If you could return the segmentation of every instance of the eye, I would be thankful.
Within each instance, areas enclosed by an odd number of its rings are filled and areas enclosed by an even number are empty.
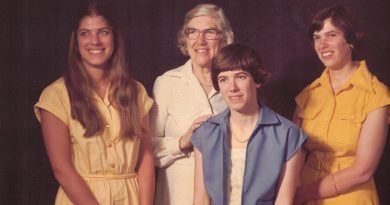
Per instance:
[[[317,35],[314,35],[313,38],[314,41],[316,41],[320,39],[321,38]]]
[[[83,37],[84,37],[89,35],[89,32],[85,30],[81,30],[80,32],[79,30],[79,35]]]
[[[329,36],[333,38],[337,36],[337,33],[330,33],[330,35]]]
[[[247,76],[246,74],[240,74],[235,77],[237,78],[235,79],[244,80],[248,77]]]
[[[185,33],[189,34],[193,34],[197,33],[197,30],[195,29],[187,29],[187,32]]]
[[[208,29],[204,32],[207,34],[217,34],[217,31],[214,29]]]
[[[218,78],[218,83],[222,83],[220,84],[227,82],[227,79],[225,77],[222,77]]]
[[[110,33],[112,32],[108,29],[103,29],[99,31],[100,34],[104,36],[112,34]]]

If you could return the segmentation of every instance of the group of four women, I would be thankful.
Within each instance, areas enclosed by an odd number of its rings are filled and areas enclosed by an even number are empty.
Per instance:
[[[153,90],[154,102],[147,94],[143,86],[128,76],[121,33],[116,21],[105,6],[99,3],[90,3],[78,13],[70,41],[68,68],[64,75],[46,88],[34,108],[41,125],[46,148],[55,177],[60,185],[56,198],[56,204],[102,204],[109,205],[128,204],[155,205],[256,204],[379,204],[373,176],[381,157],[386,139],[389,114],[390,94],[386,86],[369,72],[365,62],[354,59],[360,41],[352,20],[344,7],[333,7],[322,10],[314,17],[310,31],[316,53],[326,68],[321,77],[305,88],[296,98],[297,107],[294,117],[295,124],[271,110],[260,98],[258,91],[269,77],[269,72],[265,69],[259,56],[249,46],[233,43],[234,36],[228,20],[220,7],[210,4],[202,4],[195,7],[186,14],[183,25],[178,33],[178,46],[183,54],[191,57],[184,65],[168,71],[156,79]],[[157,183],[155,190],[155,164],[158,168]]]

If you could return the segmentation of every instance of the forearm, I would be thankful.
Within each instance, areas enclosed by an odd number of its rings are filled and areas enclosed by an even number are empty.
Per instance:
[[[70,200],[71,200],[73,204],[78,205],[99,205],[98,201],[97,200],[93,194],[90,189],[80,175],[72,168],[65,168],[57,169],[53,168],[54,173],[55,177],[63,189]]]
[[[180,148],[180,137],[182,136],[173,137],[169,137],[165,136],[163,137],[154,137],[152,138],[154,161],[156,166],[162,168],[160,167],[165,167],[171,164],[177,159],[185,156],[189,153],[183,152]]]
[[[330,174],[319,180],[313,183],[303,186],[299,187],[297,195],[298,194],[302,201],[307,201],[317,199],[333,197],[337,196],[341,194],[349,192],[353,188],[366,182],[371,179],[372,175],[368,175],[363,172],[358,171],[351,167],[335,173]]]
[[[155,183],[155,177],[154,166],[153,157],[151,153],[144,156],[143,161],[140,165],[138,172],[139,190],[140,201],[140,205],[151,205],[153,202]]]

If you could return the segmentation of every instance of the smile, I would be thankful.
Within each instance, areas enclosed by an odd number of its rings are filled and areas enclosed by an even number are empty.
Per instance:
[[[88,49],[88,52],[94,54],[99,54],[103,52],[105,50],[103,49]]]

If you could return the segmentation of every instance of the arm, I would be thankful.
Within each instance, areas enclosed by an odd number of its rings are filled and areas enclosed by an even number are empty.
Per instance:
[[[185,153],[182,152],[179,145],[180,136],[165,136],[165,127],[169,113],[168,112],[169,105],[173,96],[171,87],[169,83],[169,79],[167,79],[163,76],[157,78],[153,88],[154,104],[151,111],[151,124],[153,152],[156,167],[164,167],[169,165],[173,163],[177,158],[185,156]]]
[[[156,79],[156,81],[153,90],[153,94],[155,102],[152,109],[151,116],[152,137],[153,151],[154,156],[155,160],[155,165],[158,167],[163,167],[167,166],[171,164],[178,158],[185,156],[192,148],[192,144],[190,139],[194,130],[199,127],[201,123],[205,121],[210,116],[204,116],[194,120],[193,124],[188,128],[187,132],[180,136],[165,136],[165,126],[167,121],[168,113],[168,109],[170,104],[173,97],[172,90],[175,89],[171,87],[169,83],[170,79],[160,77]]]
[[[144,119],[144,126],[147,131],[143,137],[141,137],[140,151],[138,160],[137,173],[138,177],[139,185],[140,205],[152,205],[153,201],[155,184],[155,172],[152,147],[151,143],[149,125],[148,114]]]
[[[193,205],[208,205],[210,204],[210,200],[207,192],[204,185],[203,172],[203,170],[202,155],[198,149],[194,148],[195,158],[195,162],[194,191],[194,198]]]
[[[275,201],[275,205],[288,205],[288,204],[292,205],[293,203],[295,193],[299,179],[300,166],[302,155],[302,154],[301,150],[299,150],[284,164],[282,172],[280,176],[279,185],[277,196]]]
[[[297,192],[297,197],[301,199],[301,201],[306,201],[314,199],[332,197],[347,192],[356,186],[365,183],[372,178],[380,161],[386,142],[388,125],[387,126],[388,106],[385,106],[369,113],[362,127],[359,140],[355,161],[352,166],[335,173],[333,175],[329,175],[313,183],[299,188]]]
[[[74,204],[97,205],[99,204],[97,200],[89,188],[81,177],[73,167],[71,157],[71,150],[69,129],[63,122],[51,113],[42,109],[40,110],[41,118],[41,125],[45,146],[51,165],[55,177],[65,192],[68,197]]]

